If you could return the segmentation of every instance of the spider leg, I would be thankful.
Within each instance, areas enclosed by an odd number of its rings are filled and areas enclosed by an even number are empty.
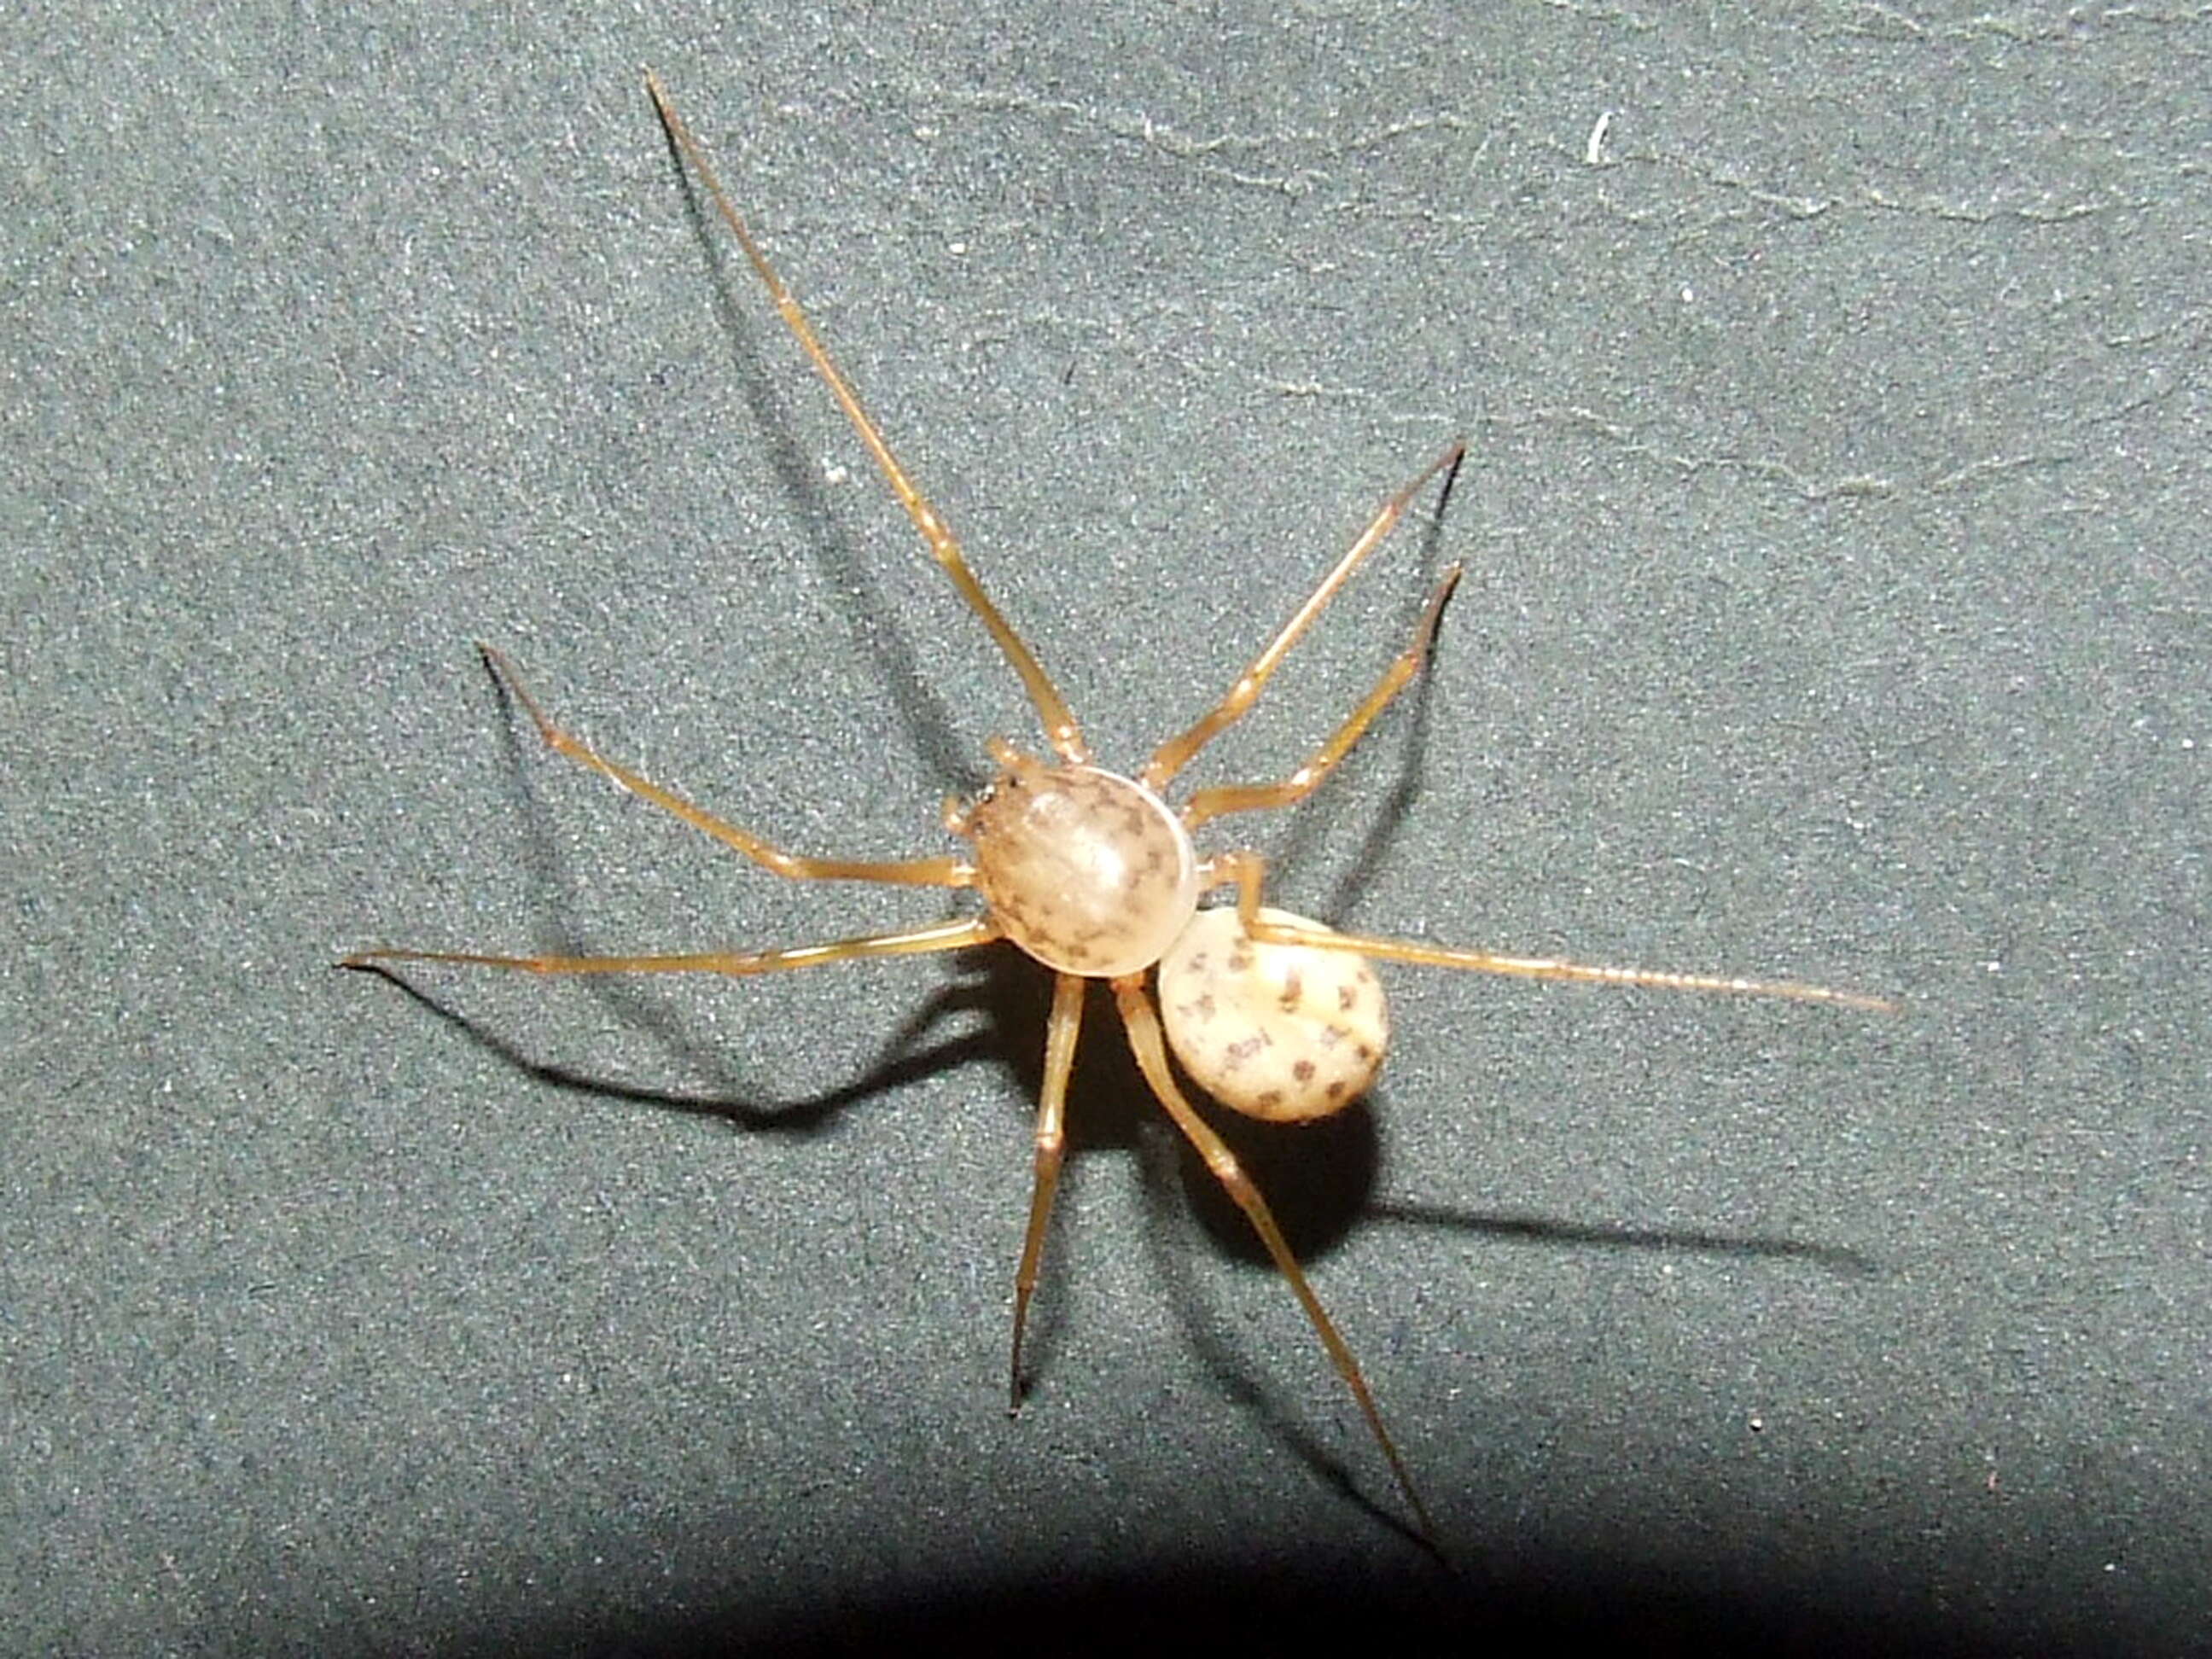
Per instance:
[[[1277,635],[1245,669],[1221,701],[1187,730],[1160,746],[1139,775],[1141,782],[1157,793],[1176,776],[1204,746],[1247,713],[1289,650],[1310,627],[1327,604],[1390,531],[1420,490],[1440,471],[1449,475],[1443,493],[1446,497],[1467,447],[1463,441],[1455,442],[1386,502],[1365,530]]]
[[[671,142],[702,181],[720,216],[766,288],[778,313],[831,392],[891,489],[955,586],[994,637],[1006,659],[1022,679],[1055,751],[1072,765],[1088,763],[1090,753],[1069,706],[1030,649],[985,593],[949,527],[910,479],[859,397],[815,332],[799,302],[757,244],[726,194],[703,150],[679,116],[660,81],[648,70],[647,85]]]
[[[1421,941],[1334,932],[1315,933],[1259,921],[1246,927],[1254,937],[1274,942],[1351,952],[1366,957],[1522,978],[1734,994],[1824,1004],[1872,1012],[1899,1013],[1903,1005],[1888,997],[1795,981],[1613,966],[1438,946]]]
[[[625,956],[514,956],[382,948],[353,953],[336,964],[341,968],[381,972],[388,963],[441,963],[516,970],[541,975],[587,975],[636,973],[705,973],[738,976],[810,968],[843,960],[947,951],[987,943],[999,937],[996,924],[988,916],[961,918],[887,933],[820,944],[754,951]]]
[[[1259,919],[1265,865],[1256,851],[1232,851],[1213,855],[1202,868],[1201,881],[1212,885],[1233,884],[1237,887],[1240,924],[1248,937],[1268,942],[1346,952],[1370,958],[1533,979],[1712,993],[1818,1003],[1880,1013],[1901,1013],[1903,1005],[1891,998],[1796,981],[1620,967],[1441,946],[1422,941],[1355,933],[1324,928],[1300,928]]]
[[[1112,981],[1118,1007],[1139,1066],[1159,1102],[1243,1213],[1297,1300],[1339,1374],[1349,1388],[1431,1549],[1437,1549],[1433,1525],[1394,1443],[1353,1354],[1323,1309],[1264,1200],[1227,1146],[1192,1106],[1172,1076],[1158,1018],[1145,990],[1142,975],[1130,975]]]
[[[1428,659],[1441,614],[1462,574],[1456,564],[1447,570],[1426,605],[1411,643],[1389,665],[1369,695],[1337,730],[1305,763],[1282,781],[1273,784],[1213,787],[1195,791],[1180,814],[1187,829],[1194,829],[1214,818],[1231,813],[1289,806],[1307,798],[1326,780],[1379,715],[1419,672]]]
[[[1028,1311],[1039,1277],[1041,1260],[1063,1158],[1066,1096],[1079,1030],[1087,981],[1076,975],[1056,974],[1054,999],[1048,1018],[1044,1074],[1035,1129],[1035,1176],[1029,1218],[1017,1275],[1009,1373],[1009,1412],[1018,1413],[1022,1401],[1022,1348]]]
[[[524,685],[511,661],[496,648],[481,643],[477,646],[487,664],[529,716],[549,748],[575,761],[729,846],[781,877],[794,879],[850,879],[896,884],[961,887],[971,885],[973,872],[964,861],[950,855],[895,861],[864,861],[814,858],[789,853],[700,808],[671,791],[605,757],[553,722]]]

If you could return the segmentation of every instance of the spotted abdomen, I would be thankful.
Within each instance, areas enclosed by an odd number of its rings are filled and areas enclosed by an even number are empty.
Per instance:
[[[1253,940],[1244,934],[1233,906],[1198,912],[1158,966],[1158,993],[1170,1043],[1184,1070],[1213,1096],[1240,1113],[1271,1121],[1297,1121],[1324,1116],[1346,1106],[1372,1085],[1389,1041],[1389,1015],[1382,988],[1370,963],[1353,952]],[[1322,932],[1322,924],[1283,911],[1262,907],[1261,921]]]

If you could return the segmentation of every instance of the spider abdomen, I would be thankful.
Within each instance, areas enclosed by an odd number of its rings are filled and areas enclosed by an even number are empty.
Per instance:
[[[1170,1043],[1183,1068],[1212,1095],[1241,1113],[1270,1121],[1299,1121],[1326,1116],[1350,1104],[1370,1086],[1381,1066],[1389,1038],[1389,1012],[1380,982],[1369,962],[1352,951],[1251,939],[1243,930],[1235,907],[1199,911],[1158,964],[1158,995]],[[1257,912],[1263,921],[1319,932],[1322,925],[1264,906]]]

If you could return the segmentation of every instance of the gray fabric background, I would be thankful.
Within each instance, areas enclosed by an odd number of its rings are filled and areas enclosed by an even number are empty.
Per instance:
[[[190,24],[90,4],[0,21],[0,88],[15,137],[0,268],[4,595],[0,912],[0,1638],[14,1651],[441,1650],[973,1632],[1058,1636],[1529,1623],[1930,1647],[2175,1650],[2201,1640],[2208,1528],[2206,1024],[2208,57],[2203,8],[1258,5],[760,9],[217,7]],[[1394,971],[1399,1047],[1372,1113],[1302,1141],[1253,1144],[1436,1511],[1456,1579],[1421,1554],[1374,1449],[1289,1300],[1146,1107],[1097,1006],[1024,1418],[1002,1412],[1007,1294],[1027,1189],[1042,978],[1006,953],[753,981],[553,986],[447,973],[399,988],[330,968],[359,945],[676,948],[816,939],[934,914],[930,896],[790,888],[537,750],[476,663],[473,639],[510,648],[551,708],[617,755],[790,845],[866,855],[938,848],[937,802],[979,781],[985,737],[1035,738],[1018,688],[937,574],[743,269],[693,211],[639,82],[660,69],[866,396],[1100,741],[1126,767],[1218,691],[1390,489],[1457,433],[1473,447],[1446,518],[1395,538],[1203,773],[1224,780],[1285,770],[1395,652],[1443,562],[1468,562],[1428,684],[1298,817],[1230,827],[1279,856],[1283,901],[1350,926],[1608,961],[1800,975],[1902,994],[1904,1018]]]

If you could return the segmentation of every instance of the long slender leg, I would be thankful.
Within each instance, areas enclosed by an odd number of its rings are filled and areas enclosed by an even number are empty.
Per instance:
[[[895,861],[861,861],[813,858],[788,853],[704,811],[667,789],[601,756],[555,724],[527,690],[510,660],[495,648],[479,642],[478,650],[534,723],[546,744],[729,846],[779,875],[793,879],[851,879],[896,884],[961,887],[972,885],[972,867],[951,855]]]
[[[442,963],[524,971],[541,975],[588,975],[635,973],[707,973],[728,975],[749,975],[809,968],[843,960],[943,952],[987,943],[1000,936],[992,919],[978,916],[822,944],[756,951],[630,956],[514,956],[381,948],[353,953],[336,964],[342,968],[377,971],[385,963]]]
[[[1824,1004],[1881,1013],[1901,1013],[1902,1005],[1892,998],[1798,982],[1610,966],[1439,946],[1419,941],[1267,923],[1259,920],[1265,860],[1255,851],[1234,851],[1214,855],[1202,867],[1201,880],[1211,886],[1232,882],[1237,886],[1241,926],[1249,937],[1270,942],[1348,952],[1367,957],[1523,978],[1735,994]]]
[[[647,85],[670,139],[704,185],[715,207],[767,289],[777,310],[831,392],[938,562],[987,628],[1026,688],[1055,751],[1073,765],[1088,762],[1089,751],[1071,709],[1034,655],[983,591],[949,527],[910,479],[853,388],[817,335],[799,303],[752,237],[725,191],[703,150],[677,112],[670,96],[655,75],[647,72]]]
[[[1142,975],[1131,975],[1111,981],[1137,1063],[1163,1106],[1247,1218],[1299,1303],[1334,1364],[1352,1394],[1429,1545],[1437,1548],[1433,1526],[1389,1434],[1354,1356],[1322,1306],[1262,1197],[1221,1138],[1205,1122],[1182,1092],[1170,1071],[1159,1022],[1145,990]]]
[[[1823,1004],[1879,1013],[1901,1013],[1901,1003],[1882,996],[1799,982],[1591,964],[1553,958],[1518,957],[1486,951],[1440,947],[1419,941],[1338,933],[1311,933],[1262,923],[1247,931],[1263,939],[1352,952],[1367,957],[1523,978],[1725,994]]]
[[[1243,671],[1224,697],[1188,729],[1161,745],[1139,775],[1141,781],[1157,793],[1176,776],[1206,744],[1245,714],[1291,647],[1304,634],[1329,600],[1397,522],[1414,497],[1434,476],[1448,470],[1455,476],[1467,446],[1457,441],[1387,501],[1365,530],[1279,634]]]
[[[1442,612],[1462,574],[1455,565],[1443,575],[1425,607],[1411,643],[1390,665],[1371,691],[1328,740],[1285,780],[1272,785],[1222,786],[1197,790],[1182,811],[1182,822],[1189,830],[1228,813],[1289,806],[1306,798],[1326,780],[1376,718],[1415,677],[1427,660]]]
[[[1087,981],[1074,975],[1056,974],[1054,999],[1048,1018],[1044,1073],[1035,1131],[1035,1175],[1029,1219],[1017,1275],[1009,1374],[1009,1411],[1018,1412],[1022,1396],[1022,1349],[1027,1315],[1036,1286],[1065,1147],[1064,1118],[1066,1091],[1078,1040]]]

